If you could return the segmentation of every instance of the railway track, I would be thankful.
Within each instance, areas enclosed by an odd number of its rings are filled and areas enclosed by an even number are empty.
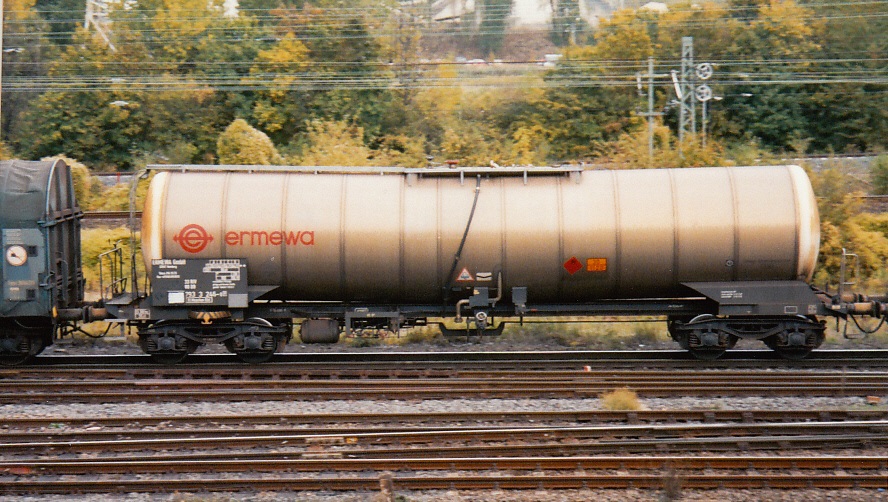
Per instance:
[[[409,425],[414,428],[429,424],[459,425],[466,426],[470,424],[496,425],[621,424],[735,423],[765,423],[888,420],[888,410],[875,408],[851,410],[836,409],[824,410],[674,410],[611,411],[605,410],[561,411],[457,412],[389,413],[348,413],[241,415],[201,415],[199,424],[195,424],[194,416],[98,416],[74,418],[64,417],[4,417],[3,428],[0,437],[7,443],[18,434],[25,440],[33,439],[33,429],[52,428],[59,432],[86,428],[103,430],[105,434],[118,434],[129,430],[156,427],[188,428],[203,424],[214,427],[247,428],[255,433],[255,427],[262,427],[265,432],[271,427],[288,426],[301,428],[323,426],[324,431],[337,432],[330,424],[335,424],[347,433],[359,428]]]
[[[370,490],[379,487],[379,480],[366,472],[385,471],[395,488],[409,490],[450,489],[504,489],[661,488],[671,475],[686,488],[858,488],[884,489],[887,472],[885,459],[876,457],[825,457],[821,458],[675,457],[642,458],[628,457],[575,457],[571,458],[413,459],[405,461],[368,460],[336,461],[290,460],[279,461],[179,462],[173,465],[148,461],[118,462],[96,461],[60,461],[3,466],[16,471],[20,479],[0,485],[0,493],[11,494],[34,493],[140,492],[264,490]],[[32,479],[36,473],[62,475],[92,474],[117,475],[113,479],[91,480],[52,480]],[[187,478],[135,479],[139,472],[172,472],[191,475]],[[280,473],[280,477],[270,479],[261,475],[269,472]],[[236,472],[235,479],[222,475]],[[650,474],[652,470],[668,474]]]
[[[0,428],[0,495],[80,493],[322,491],[379,490],[381,476],[390,476],[396,490],[538,490],[616,488],[662,490],[672,482],[685,489],[742,488],[888,489],[888,411],[882,407],[854,409],[587,411],[475,411],[420,413],[306,413],[254,415],[215,414],[106,417],[98,405],[91,417],[9,415]],[[36,403],[66,411],[68,403],[197,402],[202,407],[239,401],[354,401],[417,400],[454,399],[455,403],[491,397],[527,398],[594,397],[617,387],[630,387],[642,397],[676,395],[686,398],[716,396],[888,396],[888,373],[838,358],[824,368],[798,367],[784,361],[759,362],[765,369],[721,367],[662,368],[637,370],[609,368],[587,363],[589,354],[559,353],[554,358],[481,354],[424,354],[413,357],[389,353],[367,359],[365,354],[300,354],[310,359],[253,366],[225,360],[181,366],[106,364],[45,364],[0,369],[1,400],[7,406]]]
[[[6,442],[4,435],[0,435],[0,454],[19,455],[27,453],[80,454],[91,452],[198,450],[273,448],[299,456],[313,453],[308,448],[317,445],[329,446],[323,456],[348,458],[379,456],[398,458],[425,456],[435,453],[441,456],[480,456],[506,452],[580,454],[584,451],[604,454],[625,451],[638,452],[657,451],[678,451],[735,448],[766,449],[821,448],[865,443],[888,445],[888,420],[864,421],[764,423],[760,424],[687,424],[471,428],[417,427],[393,431],[327,430],[232,431],[212,428],[169,431],[137,430],[100,435],[93,432],[56,433],[52,432],[32,433],[29,438]]]
[[[329,368],[334,371],[346,365],[360,365],[370,368],[401,368],[416,365],[431,369],[458,366],[463,367],[476,366],[480,368],[519,369],[573,369],[584,366],[609,369],[672,368],[713,368],[718,369],[739,368],[807,368],[811,369],[838,368],[888,368],[888,349],[871,349],[867,350],[817,350],[803,360],[795,361],[785,360],[771,350],[741,350],[729,351],[720,359],[713,361],[700,361],[684,350],[653,350],[599,351],[595,350],[482,352],[474,351],[410,352],[406,351],[388,352],[363,351],[349,352],[293,352],[276,354],[272,361],[261,365],[274,371],[278,366],[298,364]],[[93,367],[155,368],[159,366],[146,355],[117,355],[91,354],[87,355],[40,355],[28,367],[88,366]],[[233,354],[191,354],[184,363],[171,368],[190,370],[195,367],[210,365],[214,366],[229,365],[245,367]]]
[[[168,492],[172,491],[371,490],[379,487],[378,473],[387,472],[397,490],[452,489],[469,490],[492,489],[638,488],[661,489],[671,476],[685,488],[885,488],[888,460],[884,455],[814,455],[810,452],[888,447],[888,420],[843,420],[859,414],[884,417],[888,411],[841,412],[800,410],[787,412],[781,419],[835,416],[831,422],[746,423],[774,418],[774,412],[685,412],[681,419],[725,420],[721,423],[522,427],[454,427],[450,429],[414,425],[412,430],[393,431],[364,428],[362,422],[389,423],[415,418],[405,414],[337,416],[355,423],[356,429],[336,432],[335,427],[282,431],[229,430],[233,422],[244,417],[223,417],[205,430],[143,430],[150,425],[182,426],[186,417],[143,417],[125,425],[135,429],[111,432],[115,439],[96,439],[95,427],[121,424],[124,418],[90,420],[88,430],[67,434],[49,430],[16,437],[8,428],[46,424],[25,418],[11,422],[0,436],[0,494]],[[675,418],[676,412],[587,412],[564,414],[504,413],[498,418],[524,421],[530,417],[555,419],[609,419],[654,421]],[[486,420],[491,414],[443,414],[425,421]],[[804,456],[763,456],[764,451],[784,452],[801,448],[809,452]],[[729,454],[748,450],[759,451],[757,456]],[[313,420],[325,420],[328,416],[316,415]],[[75,420],[60,424],[87,424]],[[720,457],[711,452],[729,452]]]
[[[0,403],[86,402],[91,403],[175,401],[188,400],[215,401],[285,401],[308,400],[492,398],[590,398],[620,388],[628,388],[645,397],[694,396],[888,396],[888,374],[879,372],[839,371],[833,372],[749,370],[614,371],[590,370],[559,371],[467,370],[456,369],[441,371],[424,369],[392,371],[342,368],[334,375],[312,369],[289,372],[280,370],[270,374],[266,368],[236,367],[225,368],[183,370],[156,368],[138,377],[132,369],[119,373],[90,371],[91,378],[84,378],[83,369],[73,369],[71,374],[58,367],[52,372],[36,369],[5,369],[0,375],[4,390],[0,397]]]
[[[291,476],[271,479],[248,474],[239,474],[233,478],[167,479],[128,479],[73,481],[18,481],[0,486],[0,493],[15,494],[40,493],[44,494],[99,493],[131,493],[231,491],[262,492],[313,491],[365,491],[379,488],[380,481],[369,476],[351,477],[324,477],[308,478]],[[665,482],[663,476],[656,474],[631,474],[607,475],[536,473],[528,475],[453,475],[448,473],[443,476],[399,476],[391,481],[398,490],[550,490],[599,488],[620,489],[630,488],[661,489]],[[851,474],[838,477],[830,472],[800,476],[791,474],[681,474],[681,483],[684,489],[702,489],[729,488],[742,489],[761,488],[806,489],[816,488],[829,489],[853,488],[884,489],[884,474]]]

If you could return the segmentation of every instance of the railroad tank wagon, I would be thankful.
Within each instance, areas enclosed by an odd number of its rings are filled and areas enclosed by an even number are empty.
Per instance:
[[[40,162],[15,160],[0,162],[0,226],[4,258],[0,274],[3,289],[0,301],[0,363],[16,363],[38,353],[53,342],[54,329],[73,310],[79,312],[82,305],[84,282],[81,268],[80,221],[82,214],[75,199],[70,169],[62,160]]]
[[[143,252],[147,267],[158,258],[245,258],[249,284],[275,285],[268,299],[362,302],[374,304],[445,303],[449,287],[493,284],[501,273],[504,287],[525,286],[536,303],[571,303],[607,298],[637,298],[680,294],[683,282],[805,280],[811,278],[819,249],[819,220],[814,195],[804,170],[796,166],[596,171],[546,169],[520,172],[493,170],[460,172],[423,170],[374,174],[294,172],[160,172],[152,182],[143,214]]]
[[[153,354],[181,354],[208,340],[224,339],[232,351],[243,355],[269,353],[282,344],[291,318],[302,318],[302,340],[335,342],[342,328],[422,325],[428,317],[453,315],[481,329],[493,316],[654,314],[668,316],[672,335],[684,347],[704,357],[716,357],[742,337],[755,337],[788,354],[805,353],[823,342],[823,327],[813,316],[825,313],[821,299],[805,283],[813,273],[819,246],[819,220],[813,191],[804,170],[796,166],[629,170],[586,170],[574,167],[513,169],[271,168],[232,166],[152,166],[159,171],[151,183],[142,219],[142,252],[153,281],[152,302],[136,305],[130,314],[141,323],[142,348]],[[222,290],[201,286],[215,277]]]

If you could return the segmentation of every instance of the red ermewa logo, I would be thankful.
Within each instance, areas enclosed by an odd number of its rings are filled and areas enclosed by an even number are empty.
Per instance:
[[[195,224],[188,224],[172,239],[181,246],[183,250],[189,253],[198,253],[205,249],[208,244],[213,238],[202,226]]]

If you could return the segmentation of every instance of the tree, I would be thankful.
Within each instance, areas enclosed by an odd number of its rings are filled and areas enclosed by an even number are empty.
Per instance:
[[[855,278],[865,282],[874,279],[882,290],[888,275],[885,271],[885,264],[888,259],[888,218],[885,214],[875,215],[863,213],[859,197],[863,192],[863,183],[843,173],[840,166],[835,166],[818,173],[809,173],[817,197],[821,223],[821,247],[815,283],[835,285],[840,275],[842,251],[844,249],[859,256],[859,266],[861,277]],[[867,290],[867,284],[861,284],[861,290]]]
[[[723,165],[727,163],[722,154],[722,147],[716,142],[711,140],[704,146],[699,136],[689,135],[685,138],[685,143],[679,146],[678,139],[667,126],[659,125],[654,129],[654,157],[650,160],[648,144],[648,130],[640,124],[635,131],[623,134],[616,142],[611,144],[609,154],[603,158],[621,168],[676,167],[694,167]]]
[[[50,25],[36,13],[34,0],[6,0],[4,11],[3,47],[4,51],[2,69],[4,80],[2,100],[3,104],[2,122],[0,122],[0,138],[9,138],[11,143],[15,143],[18,131],[21,127],[19,117],[28,110],[32,102],[39,94],[31,82],[45,76],[49,67],[48,63],[57,53],[57,48],[45,34],[49,31]]]
[[[811,86],[811,99],[805,108],[804,113],[810,125],[809,135],[812,139],[812,148],[817,151],[856,152],[885,150],[888,145],[884,131],[888,129],[888,93],[885,86],[867,78],[868,82],[827,83]],[[819,67],[821,72],[858,78],[868,74],[877,74],[883,71],[888,54],[888,18],[882,5],[863,3],[846,4],[817,0],[809,6],[825,19],[812,36],[819,47]]]
[[[223,11],[221,0],[162,0],[162,5],[156,12],[152,24],[154,31],[158,37],[159,45],[162,49],[157,55],[164,54],[167,61],[178,61],[184,64],[193,61],[196,53],[200,52],[210,33],[210,28],[217,23]]]
[[[531,96],[527,109],[513,122],[514,128],[540,125],[546,131],[547,143],[551,147],[550,160],[566,161],[590,158],[604,151],[604,143],[617,139],[630,126],[632,109],[637,99],[633,88],[613,86],[606,82],[614,80],[609,75],[615,66],[588,64],[609,48],[610,42],[600,42],[597,46],[568,48],[558,66],[544,78],[551,84],[541,95]],[[627,54],[647,54],[649,50],[646,33],[641,32],[642,42],[627,44],[614,51],[627,51],[623,58],[632,58]],[[616,37],[623,39],[623,33]]]
[[[309,123],[307,137],[308,147],[304,153],[299,159],[299,163],[303,165],[320,166],[366,166],[372,164],[373,153],[363,142],[364,131],[359,127],[354,126],[342,121],[325,121],[315,120]]]
[[[552,16],[550,30],[550,38],[555,45],[562,46],[573,45],[577,43],[578,36],[588,31],[589,27],[587,23],[581,18],[580,5],[579,0],[549,0]]]
[[[874,159],[870,167],[870,172],[872,188],[872,193],[876,195],[888,195],[888,155],[883,154]]]
[[[301,9],[280,9],[273,12],[279,19],[276,29],[279,39],[290,33],[308,49],[307,67],[310,73],[281,102],[275,103],[263,98],[257,105],[256,116],[264,122],[283,124],[282,129],[271,132],[281,141],[288,141],[297,136],[307,133],[307,125],[313,120],[359,123],[364,131],[365,141],[369,142],[392,131],[400,122],[392,111],[398,109],[398,101],[393,92],[387,89],[388,83],[392,78],[387,66],[380,63],[382,46],[369,29],[366,17],[372,11],[368,5],[363,9],[347,9],[335,8],[327,10],[305,4]],[[356,89],[348,89],[353,81]],[[318,77],[316,81],[309,77]]]
[[[62,46],[72,43],[75,31],[83,22],[85,14],[85,0],[37,0],[36,5],[41,17],[47,22],[51,40],[55,43]],[[16,10],[16,7],[7,0],[5,9],[7,12]],[[34,0],[29,0],[29,3],[34,4]]]
[[[91,80],[100,83],[77,91],[49,91],[36,98],[21,116],[21,121],[12,138],[17,150],[29,157],[42,157],[64,153],[100,169],[114,170],[133,168],[133,158],[142,148],[146,127],[145,119],[141,111],[142,99],[138,91],[129,90],[125,82],[113,83],[112,78],[123,80],[129,75],[123,69],[128,62],[143,58],[145,48],[137,43],[122,44],[117,52],[111,51],[103,42],[81,28],[74,36],[76,44],[68,47],[49,68],[48,76],[55,79],[79,81],[89,74]]]
[[[726,49],[731,57],[745,63],[739,72],[750,84],[741,84],[725,99],[722,106],[732,111],[731,120],[743,136],[758,138],[764,146],[779,149],[786,149],[793,138],[810,137],[804,111],[808,90],[800,84],[793,83],[805,74],[819,48],[813,36],[818,26],[808,21],[814,17],[810,9],[798,5],[791,0],[777,0],[759,5],[756,15],[747,22],[733,25],[733,43]]]
[[[253,65],[250,69],[250,79],[268,83],[269,88],[258,92],[258,98],[253,107],[252,115],[258,124],[281,140],[287,140],[292,137],[298,126],[305,120],[306,112],[303,101],[295,98],[294,86],[297,82],[298,74],[308,65],[308,50],[304,44],[295,38],[294,33],[288,33],[269,49],[259,51]]]
[[[508,19],[511,14],[512,4],[512,0],[476,0],[476,6],[480,11],[479,36],[481,49],[485,54],[494,53],[500,49],[505,35]]]
[[[268,136],[262,132],[252,127],[244,119],[235,119],[219,137],[217,144],[217,151],[220,163],[224,164],[247,165],[260,165],[283,164],[283,159]]]

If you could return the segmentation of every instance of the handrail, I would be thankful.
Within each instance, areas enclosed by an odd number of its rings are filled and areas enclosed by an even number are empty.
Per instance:
[[[128,278],[123,276],[123,249],[120,245],[121,241],[117,241],[112,249],[98,255],[99,275],[99,288],[102,301],[108,300],[125,292]],[[107,289],[104,284],[105,271],[103,263],[107,260],[109,264],[110,281]],[[109,296],[106,298],[106,291]]]

